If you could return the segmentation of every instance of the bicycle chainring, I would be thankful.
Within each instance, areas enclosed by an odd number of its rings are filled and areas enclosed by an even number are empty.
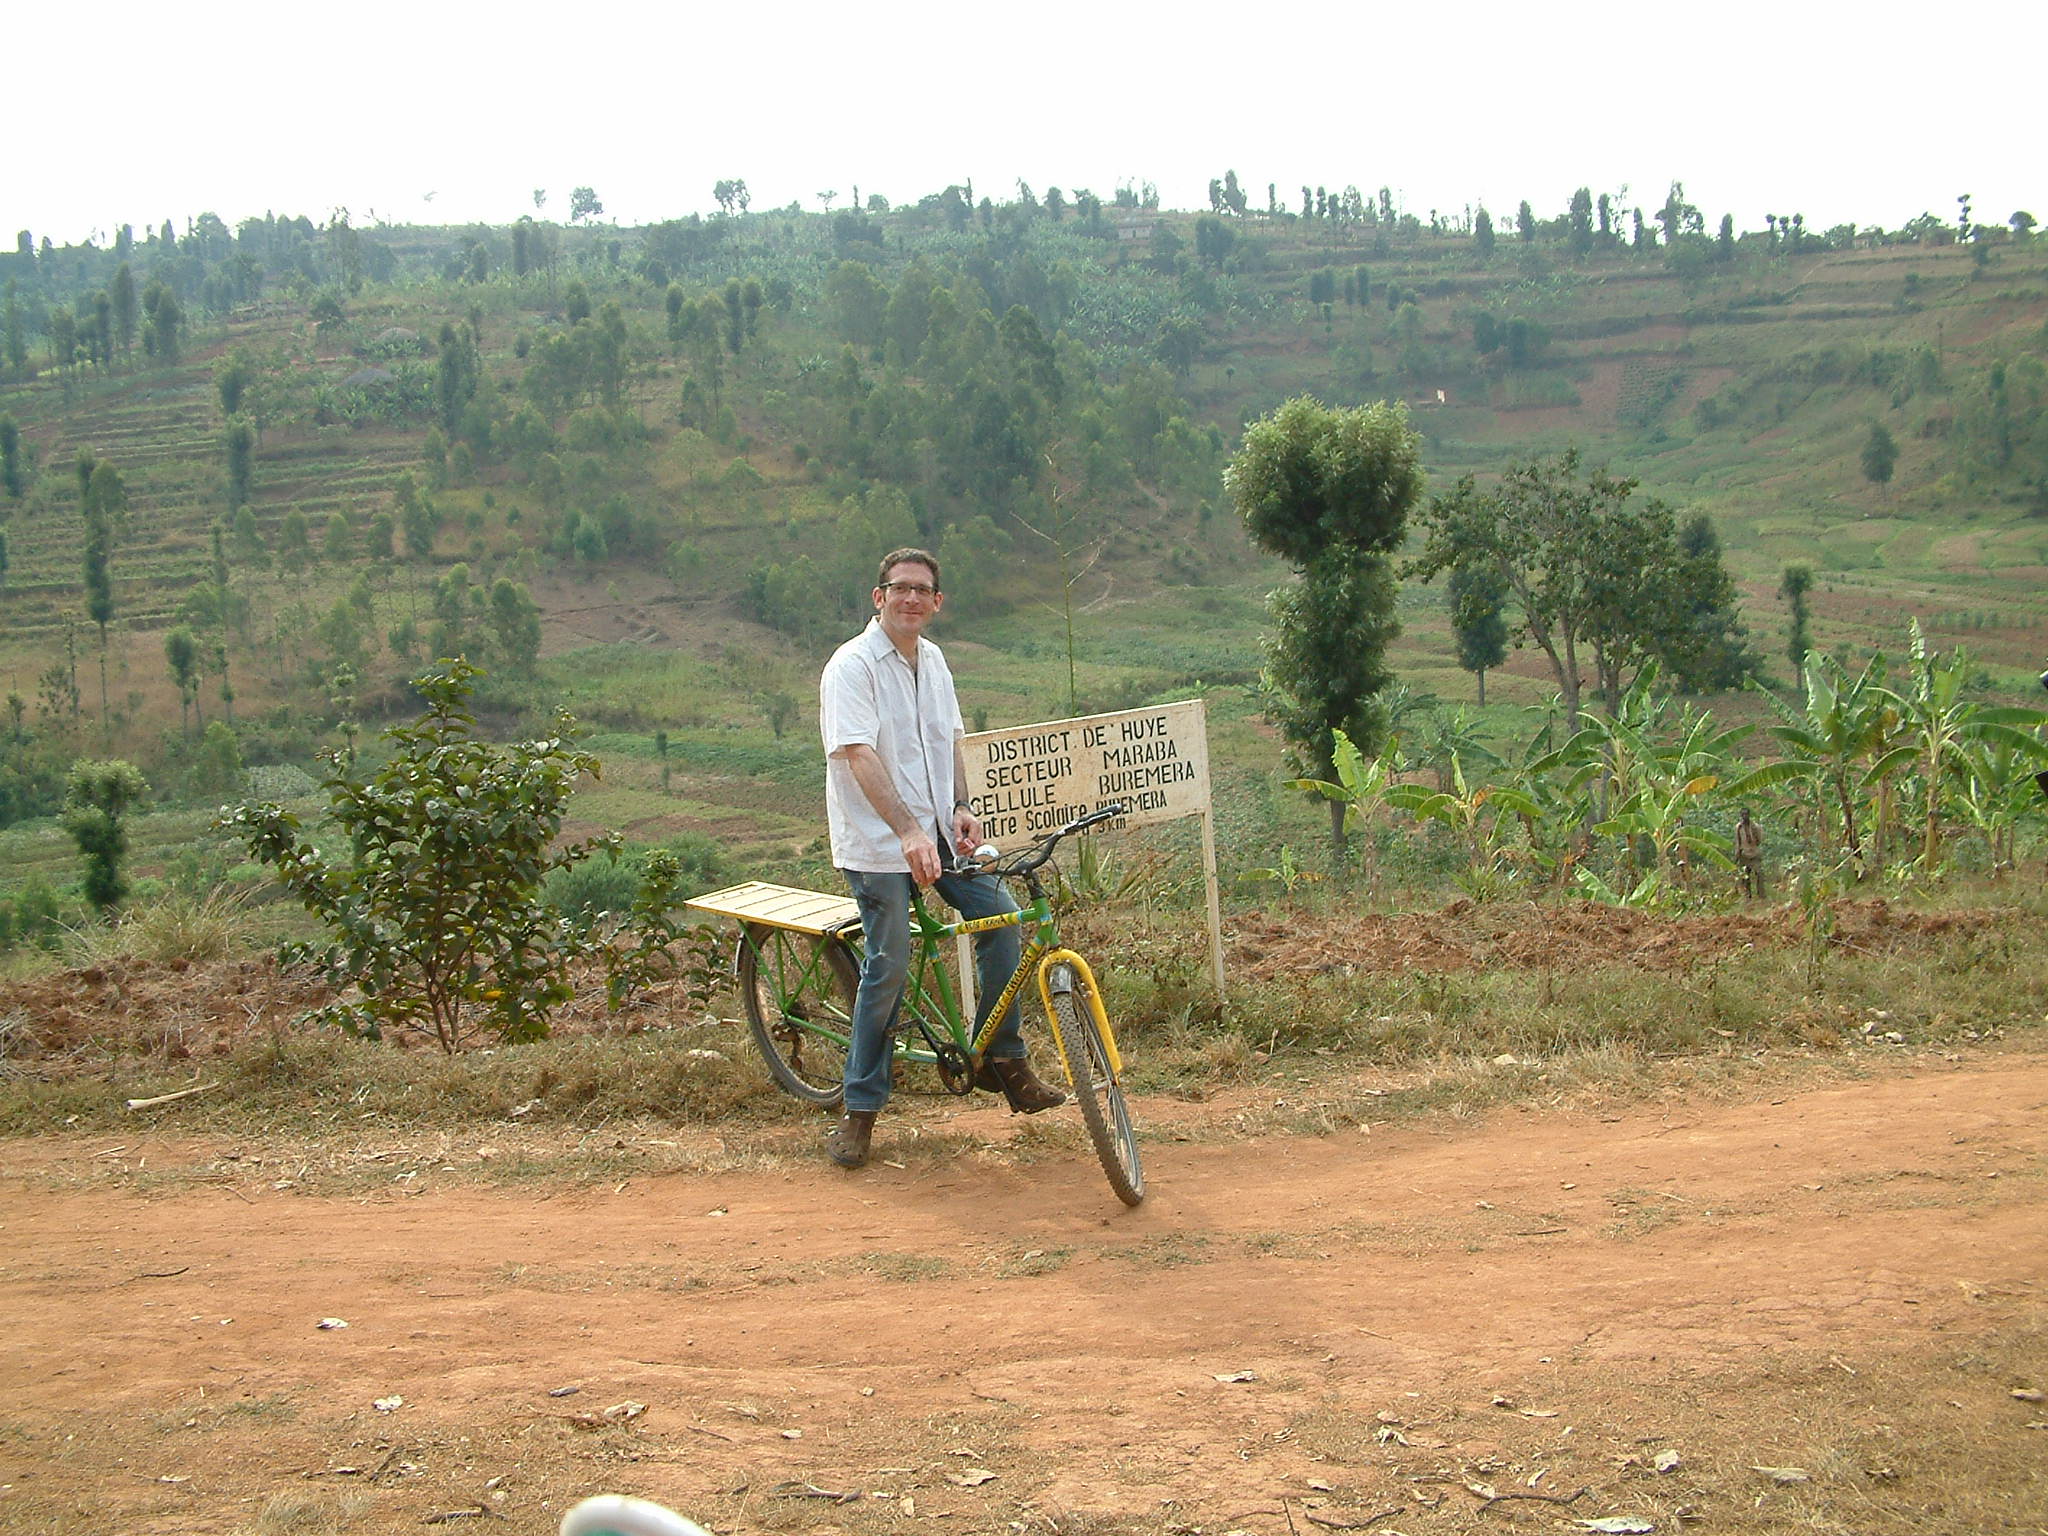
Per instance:
[[[949,1042],[935,1045],[936,1069],[947,1092],[956,1096],[965,1096],[973,1091],[973,1071],[971,1059],[967,1053],[956,1045]]]

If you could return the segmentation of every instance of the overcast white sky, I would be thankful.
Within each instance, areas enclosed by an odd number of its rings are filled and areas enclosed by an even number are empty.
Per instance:
[[[1001,202],[1019,180],[1110,195],[1120,181],[1155,183],[1167,207],[1206,207],[1207,180],[1233,168],[1258,205],[1274,181],[1292,206],[1303,183],[1392,189],[1407,211],[1533,208],[1554,216],[1580,184],[1653,210],[1674,177],[1709,218],[1761,229],[1765,213],[1801,213],[1814,231],[1845,221],[1894,227],[1925,210],[1950,219],[1967,191],[1979,221],[2002,223],[2018,207],[2048,219],[2038,86],[2048,6],[1841,7],[1798,0],[1669,6],[1599,3],[1380,6],[1311,0],[1216,9],[1143,0],[977,5],[448,6],[437,0],[328,7],[222,0],[179,7],[118,2],[79,13],[48,3],[16,7],[4,30],[7,150],[0,157],[0,241],[23,227],[61,242],[212,210],[231,222],[266,210],[325,218],[345,206],[357,222],[509,222],[548,190],[548,215],[566,219],[570,188],[590,184],[622,225],[712,209],[715,180],[745,177],[756,210],[858,189],[904,202],[964,178]]]

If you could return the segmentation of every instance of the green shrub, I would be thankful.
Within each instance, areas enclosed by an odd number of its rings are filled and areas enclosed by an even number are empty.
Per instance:
[[[306,954],[360,994],[327,1010],[336,1023],[376,1038],[386,1026],[430,1029],[445,1051],[457,1051],[479,1020],[503,1042],[545,1037],[548,1011],[571,996],[568,966],[584,950],[572,926],[550,909],[540,894],[551,873],[581,861],[611,839],[556,846],[567,803],[577,778],[597,770],[597,759],[568,745],[575,724],[563,714],[555,737],[501,748],[478,740],[467,705],[480,669],[458,657],[412,682],[428,707],[415,723],[383,732],[391,756],[367,774],[358,774],[352,752],[335,753],[328,783],[329,815],[350,842],[347,861],[330,859],[302,834],[299,819],[272,802],[237,806],[221,820],[331,932],[329,944]]]
[[[16,943],[31,944],[44,949],[54,949],[61,939],[64,928],[63,909],[57,894],[42,876],[31,876],[18,892],[13,907],[13,938]]]
[[[637,861],[626,855],[591,859],[551,870],[543,884],[542,897],[554,912],[578,926],[586,927],[601,914],[623,914],[629,910],[639,885]]]
[[[614,857],[594,858],[549,873],[542,895],[554,912],[584,927],[602,913],[624,918],[643,894],[653,854],[662,853],[673,862],[674,874],[664,877],[685,895],[699,893],[733,882],[734,869],[722,845],[702,833],[683,832],[658,845],[630,849]]]

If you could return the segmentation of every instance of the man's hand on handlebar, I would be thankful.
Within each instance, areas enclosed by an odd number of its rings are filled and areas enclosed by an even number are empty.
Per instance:
[[[1004,877],[1038,869],[1047,862],[1061,840],[1098,824],[1127,815],[1129,811],[1128,803],[1116,802],[1090,813],[1079,816],[1063,826],[1042,835],[1026,847],[1004,855],[991,843],[974,848],[972,855],[960,855],[953,872],[966,873],[988,871]]]

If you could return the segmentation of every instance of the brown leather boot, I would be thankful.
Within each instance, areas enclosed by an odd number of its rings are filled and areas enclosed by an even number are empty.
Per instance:
[[[827,1139],[826,1149],[833,1163],[848,1169],[861,1168],[869,1160],[872,1134],[877,1112],[848,1110]]]
[[[1064,1104],[1068,1098],[1064,1092],[1045,1083],[1036,1076],[1026,1059],[992,1059],[985,1061],[975,1078],[975,1086],[989,1092],[1000,1092],[1005,1096],[1013,1112],[1033,1114]]]

